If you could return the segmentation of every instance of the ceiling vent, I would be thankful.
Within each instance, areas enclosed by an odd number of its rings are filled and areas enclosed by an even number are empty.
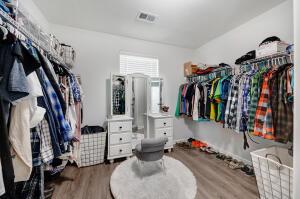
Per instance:
[[[142,21],[148,23],[155,23],[156,19],[157,21],[157,16],[149,13],[143,12],[139,12],[137,16],[137,20]]]

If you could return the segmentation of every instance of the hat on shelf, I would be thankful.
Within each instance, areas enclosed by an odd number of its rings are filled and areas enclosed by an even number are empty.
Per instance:
[[[236,64],[241,64],[241,63],[249,60],[257,58],[256,57],[256,52],[257,51],[253,50],[251,51],[250,51],[241,57],[236,60],[235,63]]]
[[[277,41],[281,41],[279,37],[275,36],[270,36],[272,37],[269,37],[263,40],[259,45],[260,46],[270,43]]]
[[[225,63],[220,63],[219,66],[222,67],[229,67],[231,66]]]

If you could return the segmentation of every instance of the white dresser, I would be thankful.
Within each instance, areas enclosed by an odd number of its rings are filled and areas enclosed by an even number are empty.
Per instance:
[[[166,150],[167,148],[170,153],[173,146],[173,116],[169,115],[167,115],[156,113],[158,114],[148,114],[148,127],[149,137],[152,138],[166,137],[168,138],[168,142],[166,143],[165,148]]]
[[[108,154],[107,159],[110,160],[110,163],[113,163],[116,158],[126,157],[128,158],[133,155],[132,154],[132,120],[133,118],[126,116],[122,116],[118,117],[114,117],[110,119],[107,119],[108,125]]]

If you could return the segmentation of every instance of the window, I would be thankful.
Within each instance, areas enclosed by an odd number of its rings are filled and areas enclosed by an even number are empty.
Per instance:
[[[159,75],[159,61],[158,59],[145,57],[136,56],[121,54],[120,57],[120,73],[123,74],[128,75],[126,74],[141,73],[147,75],[151,77],[158,77]]]

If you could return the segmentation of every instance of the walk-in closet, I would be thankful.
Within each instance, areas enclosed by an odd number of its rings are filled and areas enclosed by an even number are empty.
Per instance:
[[[300,81],[298,76],[300,61],[300,2],[296,0],[151,0],[100,0],[96,1],[48,0],[0,0],[0,199],[296,199],[300,198],[300,135],[298,131],[300,127]]]

